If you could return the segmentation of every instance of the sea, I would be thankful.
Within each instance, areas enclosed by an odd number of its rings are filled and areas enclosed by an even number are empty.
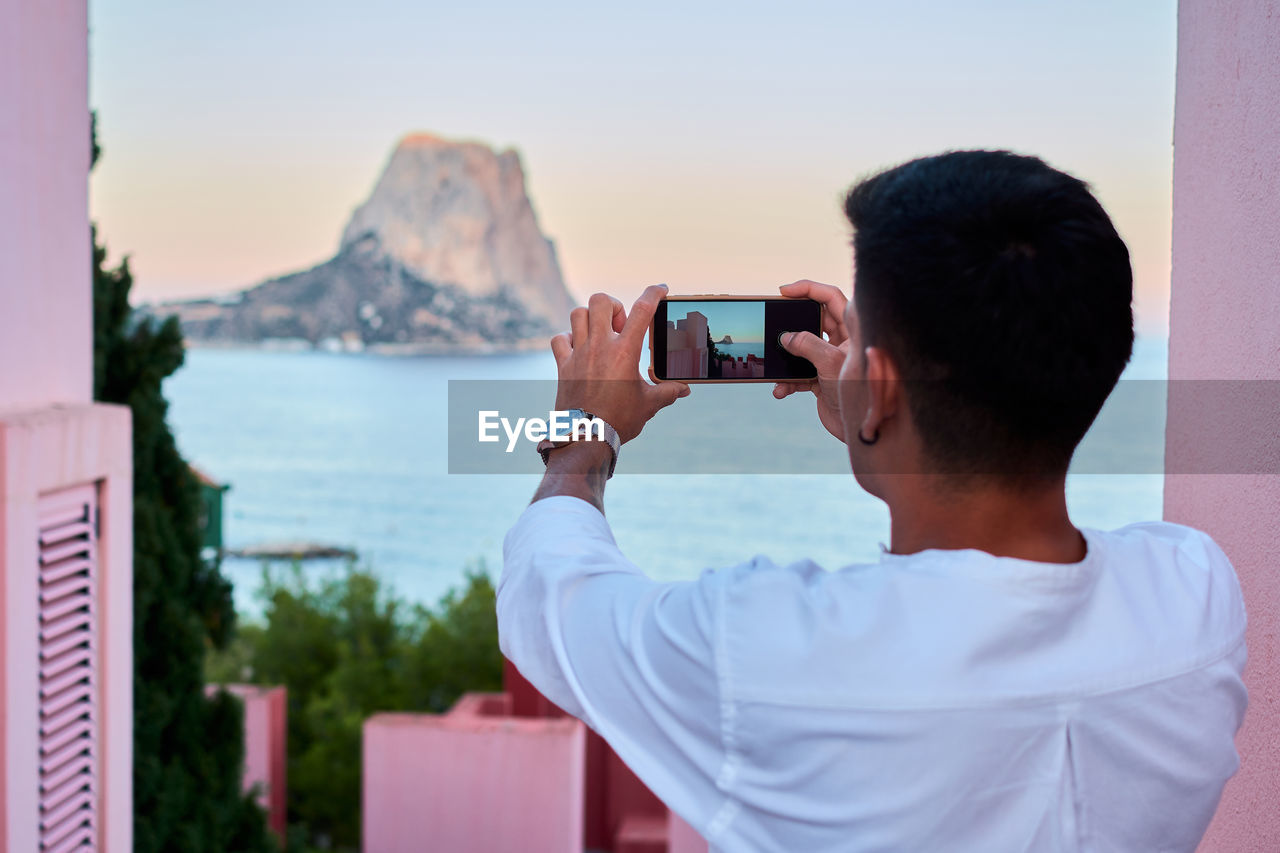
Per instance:
[[[763,342],[735,342],[729,344],[719,343],[716,345],[718,351],[734,356],[736,358],[744,358],[748,355],[753,355],[763,359],[765,354],[764,349],[765,346]]]
[[[449,380],[555,379],[555,365],[550,353],[474,356],[390,356],[377,354],[191,348],[181,369],[165,382],[170,424],[187,459],[230,488],[224,499],[224,543],[230,549],[283,541],[303,541],[355,549],[358,564],[380,576],[389,595],[430,605],[461,584],[468,570],[499,574],[503,536],[527,504],[538,482],[536,474],[449,474],[447,415]],[[783,563],[809,558],[829,569],[876,559],[888,537],[888,513],[883,503],[861,491],[850,474],[628,474],[625,447],[622,464],[607,489],[606,511],[621,550],[652,577],[665,580],[690,579],[709,568],[731,566],[761,553]],[[1106,529],[1161,516],[1163,477],[1157,473],[1081,473],[1068,477],[1068,504],[1077,525]],[[260,617],[264,606],[259,594],[264,565],[260,560],[226,558],[222,570],[233,583],[237,610],[249,621]],[[1159,379],[1165,375],[1167,342],[1153,338],[1138,340],[1126,378]],[[775,405],[768,384],[732,388],[743,407]],[[305,562],[304,572],[320,575],[344,570],[343,561]],[[1162,423],[1142,430],[1151,444],[1163,442]],[[813,402],[795,398],[782,404],[811,407]]]

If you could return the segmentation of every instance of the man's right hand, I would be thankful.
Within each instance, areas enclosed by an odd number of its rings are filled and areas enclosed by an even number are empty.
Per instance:
[[[784,334],[781,343],[789,353],[805,358],[814,364],[817,370],[817,380],[776,382],[773,394],[779,400],[797,392],[812,391],[816,396],[818,415],[823,425],[830,433],[843,442],[845,435],[837,391],[838,376],[851,344],[844,319],[848,301],[844,294],[835,286],[803,280],[779,287],[784,296],[797,298],[806,297],[823,304],[822,331],[827,335],[827,341],[807,331]]]

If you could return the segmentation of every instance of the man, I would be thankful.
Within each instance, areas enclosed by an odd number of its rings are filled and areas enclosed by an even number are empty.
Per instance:
[[[654,583],[617,550],[601,509],[615,450],[599,440],[544,448],[548,471],[531,504],[508,534],[497,610],[503,651],[539,690],[598,731],[651,789],[719,849],[734,851],[1193,851],[1239,761],[1232,741],[1244,714],[1244,609],[1234,570],[1208,535],[1177,525],[1151,521],[1108,532],[1076,529],[1067,513],[1063,484],[1072,454],[1119,377],[1133,346],[1128,250],[1086,185],[1030,157],[974,150],[915,160],[861,182],[846,197],[856,262],[853,302],[832,286],[801,281],[781,289],[825,304],[824,340],[808,333],[789,335],[783,345],[817,365],[817,381],[777,385],[775,397],[812,390],[823,426],[847,444],[856,481],[890,507],[891,545],[878,562],[826,572],[809,561],[782,567],[761,558],[684,583]],[[648,288],[627,316],[619,302],[599,293],[571,315],[572,331],[551,339],[559,371],[557,408],[579,407],[607,421],[624,444],[689,388],[677,383],[647,384],[636,370],[645,330],[664,291]],[[840,524],[839,506],[805,507],[815,524]]]

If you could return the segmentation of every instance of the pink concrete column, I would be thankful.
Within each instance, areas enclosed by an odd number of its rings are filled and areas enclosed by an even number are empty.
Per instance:
[[[1172,285],[1169,374],[1171,381],[1166,457],[1165,518],[1204,529],[1225,549],[1240,575],[1248,611],[1250,709],[1236,743],[1243,759],[1239,774],[1231,781],[1201,849],[1208,851],[1280,851],[1280,574],[1275,563],[1280,547],[1280,480],[1274,465],[1280,420],[1273,408],[1256,402],[1276,399],[1275,385],[1210,382],[1193,385],[1182,380],[1280,380],[1280,61],[1280,3],[1270,0],[1182,0],[1179,6],[1177,84],[1175,111]],[[1231,475],[1209,473],[1218,462]]]
[[[90,137],[88,96],[87,13],[85,0],[52,0],[32,3],[25,0],[0,0],[0,406],[31,406],[59,402],[89,402],[92,391],[92,329],[88,203]]]
[[[243,787],[246,792],[256,788],[259,792],[258,801],[268,816],[268,825],[283,842],[287,827],[287,786],[286,779],[287,757],[287,690],[284,686],[268,687],[240,684],[207,687],[210,692],[223,689],[239,698],[244,704],[244,743],[245,749]]]

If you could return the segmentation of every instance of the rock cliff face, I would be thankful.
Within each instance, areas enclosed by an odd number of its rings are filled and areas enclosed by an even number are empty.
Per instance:
[[[370,196],[355,212],[342,237],[342,248],[373,238],[379,252],[395,260],[423,280],[455,286],[475,297],[493,297],[503,290],[514,290],[533,313],[562,323],[573,304],[564,285],[554,246],[541,232],[525,188],[525,179],[518,153],[509,149],[497,155],[486,145],[472,142],[450,142],[431,135],[417,134],[402,139]]]
[[[513,149],[498,153],[481,143],[448,141],[432,135],[414,134],[400,141],[368,200],[358,207],[344,230],[337,256],[309,270],[273,279],[229,298],[163,305],[153,311],[177,315],[188,338],[197,341],[260,343],[285,338],[351,350],[369,346],[408,351],[459,351],[517,347],[565,326],[573,301],[564,284],[553,244],[542,234],[526,191],[520,158]]]

